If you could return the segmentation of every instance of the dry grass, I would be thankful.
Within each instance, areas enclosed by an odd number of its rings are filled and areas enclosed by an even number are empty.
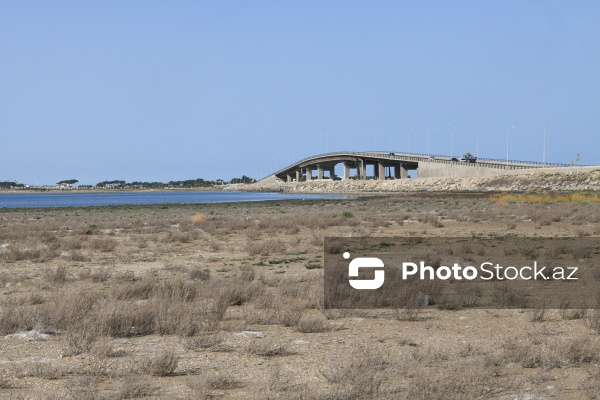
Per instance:
[[[179,360],[179,356],[172,350],[166,350],[159,354],[145,360],[142,365],[142,370],[148,374],[157,377],[173,375],[178,365]]]
[[[271,339],[257,339],[251,341],[246,348],[247,353],[256,356],[264,357],[287,356],[295,354],[293,350],[289,349],[287,345],[279,341]]]
[[[565,202],[575,202],[596,203],[600,203],[600,194],[596,193],[582,192],[575,192],[577,193],[557,194],[521,194],[503,193],[492,196],[492,200],[500,202],[514,202],[537,203],[547,203],[554,202],[558,203]]]
[[[27,331],[51,334],[47,340],[8,339],[0,352],[6,364],[0,370],[0,398],[97,399],[156,398],[197,399],[238,397],[280,399],[444,399],[517,397],[526,391],[536,397],[560,397],[563,392],[546,390],[548,374],[571,379],[565,386],[577,397],[599,398],[600,313],[570,304],[555,312],[542,309],[522,312],[521,293],[500,288],[495,293],[498,303],[516,310],[470,310],[481,295],[455,284],[459,301],[399,310],[323,310],[323,269],[306,269],[307,264],[323,266],[323,237],[345,236],[416,236],[438,232],[451,235],[502,237],[507,227],[512,235],[540,235],[539,226],[558,236],[593,236],[599,233],[600,211],[592,195],[542,198],[490,199],[480,195],[466,198],[412,194],[405,196],[284,205],[264,204],[236,205],[152,206],[133,209],[89,209],[0,213],[0,286],[4,289],[0,301],[0,335]],[[521,246],[513,249],[515,256],[546,256],[577,259],[583,266],[598,249],[574,246],[548,249]],[[457,257],[490,254],[467,241],[458,248],[443,255]],[[430,265],[438,265],[442,256],[433,249],[425,255]],[[519,329],[519,339],[507,333],[507,327]]]

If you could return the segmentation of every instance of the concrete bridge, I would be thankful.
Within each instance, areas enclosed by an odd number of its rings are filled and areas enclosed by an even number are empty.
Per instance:
[[[367,166],[372,165],[374,170],[373,179],[408,179],[408,171],[415,170],[418,178],[439,177],[468,177],[501,175],[508,170],[555,167],[570,167],[574,165],[564,164],[559,164],[479,158],[475,163],[460,161],[456,158],[448,156],[378,151],[374,152],[347,152],[326,153],[305,158],[282,169],[269,176],[287,182],[309,181],[313,179],[367,179]],[[336,165],[342,163],[344,168],[343,177],[336,176],[334,169]],[[317,175],[313,176],[313,170],[317,170]]]

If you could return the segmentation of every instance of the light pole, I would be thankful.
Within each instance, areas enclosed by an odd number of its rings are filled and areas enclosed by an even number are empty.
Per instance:
[[[428,157],[430,157],[430,138],[431,130],[435,129],[432,126],[428,131]]]
[[[550,125],[545,125],[544,128],[543,153],[543,162],[545,165],[546,161],[546,130],[549,126]]]
[[[484,127],[482,126],[477,129],[476,140],[476,155],[477,159],[479,157],[478,154],[478,145],[479,139],[478,141],[479,133],[479,129],[483,129]]]
[[[362,129],[361,134],[361,152],[364,151],[363,142],[364,129]]]
[[[454,130],[458,128],[456,127],[454,127],[451,131],[451,142],[450,155],[451,159],[453,155],[453,138]]]
[[[508,128],[507,130],[507,134],[506,151],[506,164],[508,167],[509,153],[509,130]],[[513,125],[510,129],[514,129],[515,125]]]

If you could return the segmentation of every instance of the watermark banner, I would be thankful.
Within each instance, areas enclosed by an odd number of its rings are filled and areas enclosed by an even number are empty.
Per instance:
[[[600,309],[600,241],[596,238],[540,238],[536,237],[446,238],[407,237],[403,238],[338,238],[324,239],[324,303],[326,309],[402,308],[435,306],[446,309],[467,308],[501,308]]]

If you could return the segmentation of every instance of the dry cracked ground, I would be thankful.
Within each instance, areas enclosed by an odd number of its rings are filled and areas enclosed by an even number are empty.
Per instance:
[[[0,210],[0,398],[15,399],[239,399],[472,399],[600,398],[600,321],[595,310],[494,310],[459,308],[448,310],[434,306],[413,310],[323,310],[323,238],[333,236],[519,236],[598,237],[600,233],[600,205],[595,197],[557,201],[528,198],[508,200],[488,194],[445,194],[439,193],[353,198],[322,201],[297,201],[230,204],[11,210]]]

